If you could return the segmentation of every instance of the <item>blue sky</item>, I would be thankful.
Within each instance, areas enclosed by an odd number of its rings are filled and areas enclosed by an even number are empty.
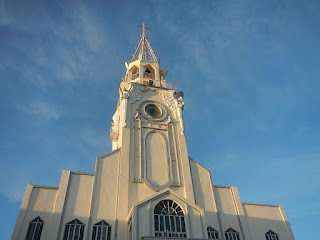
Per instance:
[[[185,119],[189,155],[211,171],[214,184],[239,187],[241,201],[283,205],[296,239],[314,238],[314,230],[318,228],[320,213],[320,80],[320,47],[320,1],[274,0],[262,1],[252,0],[230,1],[221,0],[201,1],[54,1],[50,0],[10,1],[0,0],[0,135],[1,170],[0,181],[0,221],[2,239],[10,239],[27,183],[58,186],[62,170],[93,172],[96,157],[110,151],[109,130],[112,115],[116,107],[119,84],[125,72],[124,61],[130,61],[142,30],[136,26],[144,22],[153,29],[147,32],[152,46],[163,67],[169,69],[167,80],[176,84],[185,94]]]

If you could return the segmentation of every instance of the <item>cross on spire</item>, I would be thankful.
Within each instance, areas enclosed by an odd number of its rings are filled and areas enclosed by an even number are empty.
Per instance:
[[[147,29],[151,30],[151,28],[145,26],[144,21],[142,25],[137,25],[137,26],[142,28],[142,35],[145,35],[145,29]]]

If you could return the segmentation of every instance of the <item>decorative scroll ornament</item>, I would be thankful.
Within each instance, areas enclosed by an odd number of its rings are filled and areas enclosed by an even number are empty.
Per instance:
[[[176,110],[177,106],[177,100],[174,98],[173,93],[162,92],[158,92],[163,96],[164,101],[166,102],[167,106],[173,108],[171,109]]]
[[[149,90],[149,89],[143,86],[137,84],[133,84],[133,86],[130,92],[130,102],[131,104],[135,103],[135,102],[140,100],[142,95],[142,92],[145,92]]]
[[[178,116],[181,127],[181,134],[184,135],[185,133],[184,121],[183,114],[182,110],[184,105],[184,102],[180,101],[182,102],[179,101],[178,108]]]
[[[184,123],[183,113],[182,111],[184,107],[183,96],[184,94],[182,92],[178,92],[176,95],[177,98],[178,116],[181,127],[181,134],[183,135],[185,134],[185,130]]]
[[[121,105],[121,111],[120,118],[121,128],[127,127],[126,126],[126,117],[128,100],[129,96],[129,92],[125,89],[123,89],[122,92],[123,100],[122,98]]]
[[[110,129],[110,140],[112,141],[116,141],[118,140],[119,132],[119,120],[120,118],[119,113],[119,109],[117,109],[117,110],[113,116],[112,118],[113,122],[110,124],[112,125]]]

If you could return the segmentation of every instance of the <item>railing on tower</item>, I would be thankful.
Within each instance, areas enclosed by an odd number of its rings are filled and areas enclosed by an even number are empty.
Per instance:
[[[144,72],[143,75],[144,78],[147,78],[153,80],[155,79],[155,75],[152,73]]]
[[[168,82],[167,80],[166,84],[166,88],[169,89],[173,90],[177,90],[178,87],[174,84],[172,82]]]
[[[112,141],[116,141],[118,139],[119,135],[119,127],[116,125],[112,125],[110,129],[110,140]]]
[[[155,80],[155,74],[146,72],[143,73],[143,78],[144,78],[148,80]],[[136,73],[131,75],[128,75],[127,77],[127,81],[131,81],[137,79],[139,76],[139,72]]]
[[[130,76],[128,76],[132,78],[128,80],[133,80],[139,77],[139,72],[136,73]]]

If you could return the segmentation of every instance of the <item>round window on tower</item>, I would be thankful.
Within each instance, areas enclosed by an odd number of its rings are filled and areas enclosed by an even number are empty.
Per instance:
[[[161,116],[162,115],[162,111],[161,108],[160,108],[154,104],[149,104],[145,106],[145,112],[150,116],[154,118],[157,118]]]

